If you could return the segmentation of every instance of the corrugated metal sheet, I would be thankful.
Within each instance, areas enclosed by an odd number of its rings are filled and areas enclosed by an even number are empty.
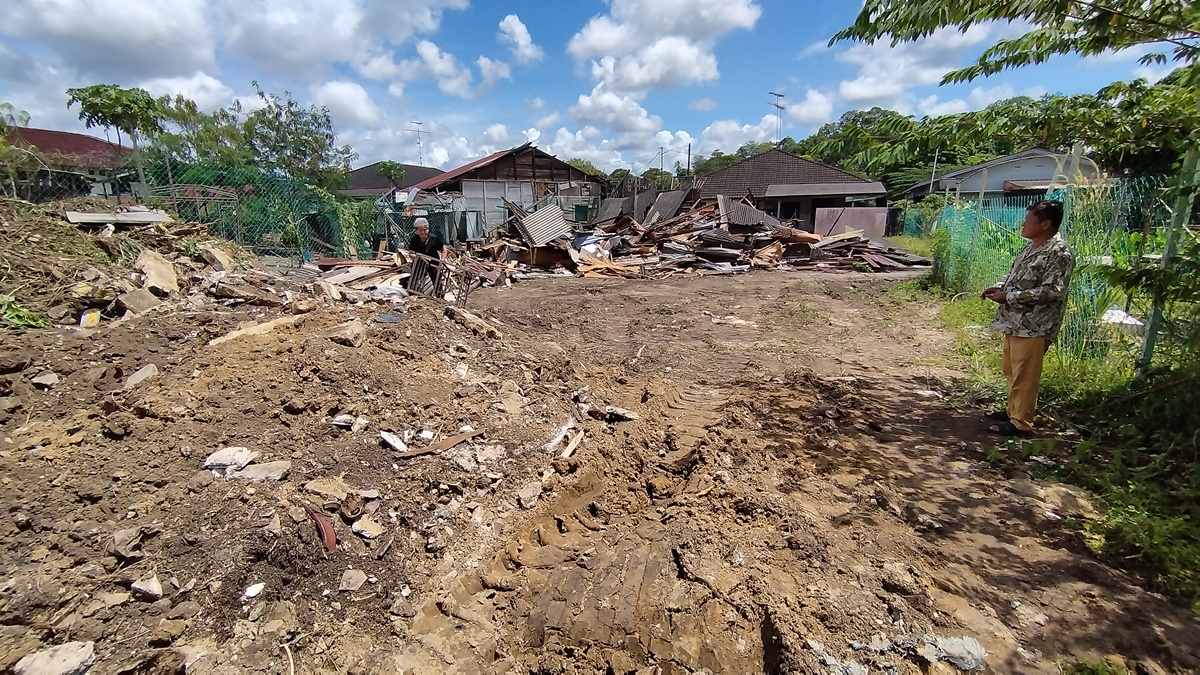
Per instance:
[[[518,230],[531,246],[541,246],[557,238],[571,234],[573,229],[566,220],[562,209],[557,206],[547,206],[535,212],[522,220],[518,219],[516,225]]]
[[[596,217],[592,222],[595,223],[602,223],[614,220],[624,213],[628,213],[631,210],[632,198],[609,198],[603,200]]]
[[[718,202],[722,220],[726,224],[748,226],[765,225],[772,229],[783,227],[779,220],[769,214],[750,206],[719,195]]]
[[[661,220],[668,220],[677,214],[687,195],[687,190],[674,190],[660,193],[647,214],[643,225],[649,225]]]

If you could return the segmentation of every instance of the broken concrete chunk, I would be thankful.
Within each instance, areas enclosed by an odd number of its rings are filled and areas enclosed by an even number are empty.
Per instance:
[[[59,384],[61,380],[60,376],[57,373],[49,372],[38,376],[32,379],[32,383],[37,387],[41,389],[49,389]]]
[[[382,535],[385,531],[384,526],[369,517],[362,517],[352,525],[352,531],[366,539],[375,539]]]
[[[282,480],[290,470],[292,465],[290,461],[278,461],[251,465],[241,470],[228,472],[226,477],[231,480],[266,481],[275,481]]]
[[[503,338],[500,332],[492,325],[468,311],[464,309],[453,306],[447,306],[444,311],[445,315],[457,323],[470,330],[481,337],[493,338],[498,340]]]
[[[525,509],[531,509],[536,505],[544,487],[540,481],[534,481],[521,488],[517,493],[517,499],[520,506]]]
[[[308,491],[313,493],[329,501],[342,502],[350,492],[351,488],[339,477],[337,478],[320,478],[312,480],[305,484],[304,488]]]
[[[141,288],[118,296],[117,301],[119,306],[124,310],[136,314],[140,314],[162,304],[162,300],[145,288]]]
[[[316,310],[318,306],[315,300],[303,298],[292,301],[291,310],[293,314],[298,315],[312,312]]]
[[[265,588],[265,583],[256,583],[246,588],[243,595],[244,599],[252,599],[258,597]]]
[[[341,292],[338,287],[324,280],[319,280],[313,283],[313,293],[316,298],[326,298],[332,301],[339,301],[343,298]]]
[[[218,272],[231,272],[236,270],[236,264],[233,258],[229,254],[217,247],[213,246],[207,246],[202,249],[201,253],[205,260]]]
[[[272,307],[279,307],[283,305],[283,301],[276,295],[247,285],[224,283],[219,283],[210,289],[210,293],[217,297],[238,300],[254,305]]]
[[[167,647],[176,641],[183,633],[186,630],[187,622],[180,620],[163,619],[158,625],[155,630],[151,635],[149,641],[150,646],[155,647]]]
[[[264,528],[265,533],[271,536],[279,536],[282,532],[282,524],[279,515],[276,513],[268,524]]]
[[[636,421],[641,417],[635,412],[611,406],[606,406],[605,411],[607,417],[609,421]]]
[[[293,326],[297,324],[298,316],[286,316],[277,319],[253,326],[233,331],[223,336],[210,340],[209,346],[214,346],[232,340],[244,337],[266,334],[278,328],[285,326]]]
[[[239,470],[244,468],[257,458],[260,454],[243,447],[228,447],[213,453],[204,460],[203,467],[211,469],[228,469]]]
[[[71,642],[24,656],[13,668],[13,674],[18,675],[83,675],[88,672],[95,659],[93,642]]]
[[[136,594],[144,599],[155,601],[161,599],[163,592],[162,586],[156,574],[152,574],[148,577],[134,582],[131,586],[131,590]]]
[[[143,289],[150,293],[163,297],[170,296],[178,296],[180,292],[174,266],[169,260],[160,254],[149,249],[143,249],[134,265],[146,276]]]
[[[392,433],[387,431],[380,431],[380,437],[385,443],[398,452],[405,453],[409,450],[407,446],[399,437]]]
[[[214,482],[215,478],[210,470],[199,470],[188,480],[188,490],[192,492],[198,492],[208,485]]]
[[[148,364],[136,372],[128,378],[124,387],[126,391],[131,390],[143,382],[157,376],[160,372],[155,364]]]
[[[349,429],[353,434],[363,430],[370,424],[366,418],[343,414],[338,416],[333,419],[332,424],[340,428]]]
[[[366,338],[367,332],[365,324],[356,319],[342,324],[324,332],[323,336],[336,343],[356,348],[362,345]]]
[[[338,590],[353,592],[359,590],[366,582],[368,577],[366,573],[360,570],[355,570],[351,569],[344,572],[341,578]]]

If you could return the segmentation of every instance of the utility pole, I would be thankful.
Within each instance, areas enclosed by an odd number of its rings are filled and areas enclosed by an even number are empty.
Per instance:
[[[687,174],[690,178],[691,174],[691,144],[689,141],[687,148]]]
[[[785,107],[782,103],[782,99],[784,98],[784,94],[773,92],[768,93],[776,98],[772,104],[772,106],[777,110],[777,130],[776,147],[780,146],[782,142],[782,115]]]
[[[419,154],[419,164],[423,167],[423,149],[421,136],[424,134],[428,134],[431,132],[424,131],[422,127],[424,122],[414,121],[412,123],[418,128],[406,130],[416,134]]]
[[[664,165],[665,153],[665,148],[662,146],[660,146],[660,171],[665,171]]]

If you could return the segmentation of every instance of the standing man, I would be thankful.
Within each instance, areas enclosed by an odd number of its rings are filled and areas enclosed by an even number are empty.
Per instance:
[[[1068,244],[1057,236],[1063,217],[1063,204],[1059,201],[1039,201],[1028,208],[1021,233],[1029,242],[1016,258],[1009,273],[999,284],[983,291],[981,297],[999,304],[993,329],[1004,335],[1003,370],[1009,386],[1006,410],[990,412],[987,417],[997,423],[988,430],[1006,436],[1024,435],[1032,431],[1044,356],[1057,336],[1065,313],[1069,285],[1075,266],[1075,256]]]
[[[436,235],[430,233],[428,220],[423,217],[417,217],[414,222],[415,233],[409,243],[409,250],[438,260],[445,243]],[[439,270],[437,264],[426,260],[422,260],[429,278],[432,285],[431,293],[437,294],[437,285]]]

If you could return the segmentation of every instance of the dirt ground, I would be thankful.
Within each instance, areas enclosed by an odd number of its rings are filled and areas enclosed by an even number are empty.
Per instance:
[[[495,329],[482,336],[453,321],[433,301],[410,300],[401,323],[379,323],[377,307],[327,306],[269,334],[207,345],[244,322],[278,317],[281,310],[172,307],[88,332],[52,329],[3,336],[0,371],[0,671],[35,651],[67,642],[94,642],[94,673],[389,673],[795,672],[799,673],[1054,672],[1075,658],[1120,660],[1136,672],[1195,672],[1200,666],[1200,621],[1087,551],[1077,528],[1096,508],[1077,490],[990,467],[981,413],[944,400],[951,339],[935,322],[936,307],[907,300],[893,289],[897,275],[753,273],[735,276],[649,281],[553,279],[475,292],[470,307]],[[289,462],[282,480],[238,481],[201,469],[206,456],[230,446],[261,453],[256,462]],[[444,452],[404,457],[380,442],[380,431],[394,432],[415,449],[471,430],[482,433]],[[354,317],[368,327],[361,346],[335,342],[324,332]],[[327,552],[307,507],[327,520],[338,540]],[[127,376],[152,363],[159,375],[127,389]],[[330,424],[339,414],[362,419],[356,431]]]

